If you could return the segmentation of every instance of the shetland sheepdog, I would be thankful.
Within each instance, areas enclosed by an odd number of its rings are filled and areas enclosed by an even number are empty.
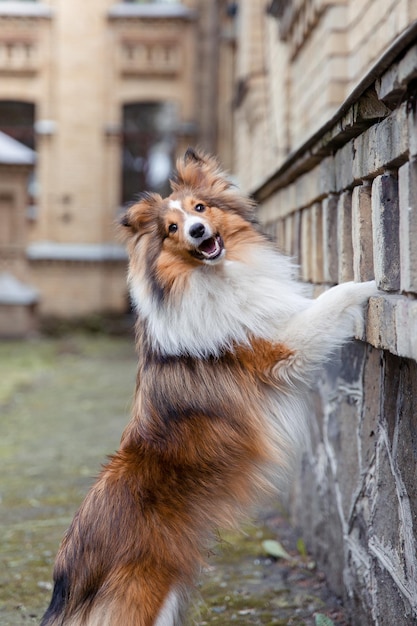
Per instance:
[[[138,316],[137,325],[138,375],[131,421],[123,433],[119,450],[114,454],[83,502],[63,540],[55,563],[53,596],[41,626],[177,626],[183,623],[187,600],[204,562],[207,549],[218,527],[231,526],[270,484],[283,466],[303,427],[303,400],[314,372],[330,353],[352,335],[365,303],[376,292],[374,283],[344,283],[311,300],[296,278],[296,269],[260,231],[256,223],[254,202],[238,192],[213,157],[189,149],[179,162],[169,198],[149,193],[128,209],[122,221],[130,257],[128,280]]]

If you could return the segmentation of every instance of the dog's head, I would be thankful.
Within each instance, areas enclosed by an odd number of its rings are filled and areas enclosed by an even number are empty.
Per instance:
[[[250,199],[240,195],[228,176],[222,170],[214,157],[188,149],[183,158],[178,160],[176,177],[171,182],[172,194],[167,198],[163,198],[157,194],[147,193],[143,194],[139,202],[130,207],[120,222],[128,239],[135,239],[148,232],[157,230],[164,239],[181,242],[181,247],[188,248],[191,256],[203,262],[211,262],[220,259],[224,250],[224,243],[217,230],[218,223],[221,218],[220,212],[236,215],[249,223],[254,223],[254,204]]]
[[[260,237],[254,226],[254,203],[248,198],[241,195],[213,157],[189,149],[183,158],[178,160],[176,178],[171,181],[172,193],[167,198],[151,193],[143,194],[139,201],[128,209],[121,223],[126,238],[131,261],[130,274],[144,274],[163,289],[174,283],[174,276],[184,275],[199,265],[213,266],[220,264],[226,258],[231,258],[238,247],[242,250],[243,242]]]

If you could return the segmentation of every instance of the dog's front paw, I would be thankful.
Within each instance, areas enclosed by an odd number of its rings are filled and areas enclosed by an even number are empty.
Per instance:
[[[353,306],[362,305],[366,304],[369,298],[378,294],[378,290],[375,281],[368,281],[363,283],[351,282],[342,283],[330,289],[322,294],[319,298],[323,304],[327,302],[330,306],[333,304],[339,307],[339,311],[349,308]]]
[[[292,359],[284,370],[287,379],[308,377],[316,366],[320,365],[328,355],[352,337],[362,338],[364,334],[364,307],[370,297],[378,293],[375,282],[371,281],[363,283],[347,282],[331,288],[312,301],[310,306],[291,319],[281,340],[293,353]],[[277,375],[284,379],[281,368],[277,367]]]
[[[378,290],[375,279],[374,280],[361,283],[349,283],[352,287],[352,294],[355,300],[355,304],[365,304],[369,298],[378,295]]]

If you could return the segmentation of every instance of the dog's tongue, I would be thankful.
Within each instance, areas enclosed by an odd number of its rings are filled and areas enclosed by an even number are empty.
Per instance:
[[[204,253],[209,255],[215,253],[217,250],[217,243],[214,237],[210,237],[212,238],[207,239],[201,243],[199,247],[200,251],[204,252]]]

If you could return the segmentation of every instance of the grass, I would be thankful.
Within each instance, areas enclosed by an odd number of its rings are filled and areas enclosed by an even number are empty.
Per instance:
[[[0,625],[5,626],[21,626],[38,623],[50,600],[53,562],[61,538],[106,456],[115,450],[129,417],[135,382],[136,364],[132,338],[109,338],[104,335],[76,334],[58,338],[39,339],[28,342],[5,342],[0,345],[0,511],[2,530],[0,546]],[[315,626],[314,613],[325,614],[329,610],[328,599],[323,600],[324,584],[307,566],[308,555],[297,550],[296,541],[284,543],[292,557],[291,561],[269,557],[263,546],[264,540],[277,539],[278,518],[275,513],[238,532],[221,534],[220,544],[208,559],[208,568],[203,572],[190,615],[190,624],[225,626],[245,624],[272,626]],[[335,623],[342,626],[343,620]]]

